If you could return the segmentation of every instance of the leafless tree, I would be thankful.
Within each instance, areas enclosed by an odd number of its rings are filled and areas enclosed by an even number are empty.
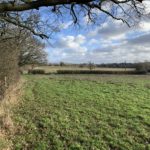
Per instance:
[[[2,0],[0,3],[0,20],[3,21],[8,22],[16,26],[27,29],[28,30],[35,35],[39,36],[42,38],[48,38],[49,36],[50,35],[46,34],[48,27],[45,32],[44,26],[47,25],[51,31],[58,31],[58,24],[54,21],[58,20],[58,16],[63,19],[63,18],[71,16],[75,24],[76,23],[81,23],[83,18],[87,17],[89,21],[94,23],[96,22],[101,23],[97,21],[100,20],[102,16],[102,14],[108,16],[109,16],[114,19],[119,20],[125,23],[129,26],[131,26],[137,23],[143,15],[147,15],[145,11],[145,7],[141,0]],[[43,12],[41,10],[42,7],[46,7],[47,12],[45,13],[49,16],[49,20],[44,20],[40,17]],[[54,19],[55,17],[53,16],[56,16],[56,20]]]
[[[31,36],[29,36],[23,40],[22,45],[20,49],[19,60],[19,66],[23,66],[27,64],[47,64],[47,54],[44,50],[45,46],[46,45],[39,40]]]
[[[145,73],[150,72],[150,62],[144,61],[146,62],[137,63],[136,66],[136,71],[139,73]]]
[[[89,62],[88,65],[88,67],[90,71],[94,69],[95,68],[95,64],[91,62]]]
[[[26,34],[31,35],[28,31],[22,28],[14,26],[14,25],[4,21],[1,21],[0,24],[0,34],[1,32],[0,39],[0,100],[2,99],[4,95],[7,88],[11,85],[15,83],[16,83],[19,78],[19,74],[18,61],[20,50],[25,39],[25,36]]]

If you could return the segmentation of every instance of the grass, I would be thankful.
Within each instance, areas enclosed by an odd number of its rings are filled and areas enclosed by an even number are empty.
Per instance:
[[[150,148],[150,89],[148,85],[150,84],[150,77],[146,76],[105,76],[107,77],[99,76],[85,76],[54,76],[50,77],[40,76],[26,76],[27,82],[24,91],[24,95],[20,103],[19,107],[13,109],[14,116],[13,117],[15,123],[16,129],[15,135],[11,137],[15,150],[27,149],[32,150],[111,150],[149,150]]]
[[[9,147],[5,146],[9,144],[9,142],[5,141],[7,140],[3,138],[5,137],[0,137],[0,150],[8,150],[6,149]]]
[[[54,73],[52,72],[56,73],[58,69],[59,70],[90,70],[89,67],[85,67],[73,66],[39,66],[35,68],[40,69],[44,69],[47,73],[51,73],[49,72]],[[124,70],[129,71],[133,71],[136,69],[132,68],[125,68],[127,69],[123,68],[111,68],[103,67],[105,68],[101,67],[96,67],[92,70],[110,71],[126,71]]]
[[[13,109],[12,108],[16,106],[18,101],[17,100],[21,94],[21,88],[23,84],[23,82],[25,81],[21,80],[19,82],[14,85],[10,86],[6,91],[4,99],[0,101],[0,150],[10,150],[12,146],[12,144],[11,140],[9,136],[13,134],[14,132],[15,126],[14,128],[13,122],[11,116],[12,118],[13,112],[12,114]]]

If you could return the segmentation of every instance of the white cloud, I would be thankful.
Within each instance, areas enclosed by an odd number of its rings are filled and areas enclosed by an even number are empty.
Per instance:
[[[144,21],[139,24],[139,26],[140,30],[144,32],[149,32],[150,30],[150,20],[145,21],[147,20]]]
[[[87,62],[91,61],[97,63],[101,63],[122,62],[126,61],[130,62],[145,61],[145,60],[150,61],[150,19],[146,19],[138,26],[130,28],[127,25],[116,22],[108,22],[99,27],[98,27],[91,31],[84,34],[79,34],[75,36],[69,35],[64,35],[60,37],[54,45],[55,47],[50,50],[49,54],[50,61],[58,61],[56,62],[62,61],[76,63]]]
[[[125,37],[126,33],[130,31],[130,29],[131,28],[127,27],[127,25],[120,23],[112,22],[109,22],[105,23],[101,26],[90,32],[89,31],[89,36],[91,37],[98,36],[98,37],[103,39],[106,38],[110,40],[125,39]]]
[[[146,8],[146,12],[149,13],[150,13],[150,1],[148,0],[144,0],[143,2]]]
[[[76,43],[81,44],[83,44],[84,43],[86,39],[85,36],[84,36],[80,34],[79,35],[74,38],[76,39],[74,39]]]
[[[73,23],[73,21],[69,21],[69,22],[62,23],[60,26],[61,29],[68,29]]]

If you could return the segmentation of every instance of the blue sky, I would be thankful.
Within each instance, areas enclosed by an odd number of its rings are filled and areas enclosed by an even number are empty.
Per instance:
[[[48,53],[49,62],[57,63],[61,61],[68,63],[86,63],[90,61],[96,63],[110,63],[129,62],[150,61],[150,19],[147,18],[142,20],[141,23],[131,28],[130,29],[127,25],[109,18],[104,22],[105,18],[103,15],[103,19],[101,25],[93,25],[87,24],[87,17],[82,18],[80,28],[78,25],[74,26],[71,19],[68,15],[63,22],[64,23],[58,22],[58,24],[62,31],[53,34],[52,39],[49,40],[51,44],[47,44],[47,46],[45,49]],[[150,2],[147,0],[147,6],[149,6]],[[147,12],[150,12],[150,11],[147,7]],[[43,17],[46,18],[46,16]]]

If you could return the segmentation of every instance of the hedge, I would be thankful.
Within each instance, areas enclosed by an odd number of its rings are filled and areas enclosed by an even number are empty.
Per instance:
[[[41,69],[37,69],[31,70],[32,69],[28,70],[28,74],[45,74],[45,70]]]
[[[120,71],[106,70],[59,70],[58,69],[57,74],[141,74],[141,72],[139,73],[135,71]]]
[[[8,41],[4,41],[0,43],[0,100],[2,100],[4,98],[5,92],[9,87],[9,86],[14,84],[15,83],[16,83],[19,78],[19,74],[18,61],[19,50],[17,46],[16,45],[18,44],[14,44],[15,42],[15,40],[6,40]]]

